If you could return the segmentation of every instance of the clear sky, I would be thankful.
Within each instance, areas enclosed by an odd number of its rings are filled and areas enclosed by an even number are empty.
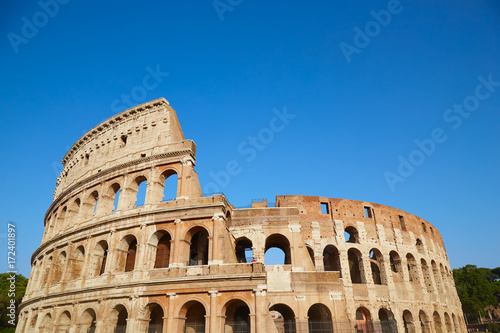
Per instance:
[[[101,121],[131,106],[164,96],[175,109],[186,137],[197,142],[197,170],[204,192],[222,191],[235,206],[248,206],[252,199],[265,198],[274,203],[275,195],[299,194],[363,200],[397,207],[426,219],[442,233],[452,268],[470,264],[491,268],[500,266],[500,176],[500,4],[497,0],[393,1],[264,1],[250,0],[118,2],[94,1],[2,1],[0,33],[1,177],[0,271],[6,271],[7,221],[17,224],[17,268],[23,275],[29,275],[31,254],[41,243],[44,213],[49,206],[64,154],[79,137]],[[229,164],[238,170],[224,180],[221,173]]]

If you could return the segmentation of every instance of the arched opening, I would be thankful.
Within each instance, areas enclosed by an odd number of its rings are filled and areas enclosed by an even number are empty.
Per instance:
[[[119,202],[120,194],[121,191],[120,186],[118,183],[113,183],[115,184],[111,185],[108,191],[108,196],[107,200],[113,205],[109,207],[108,211],[110,212],[114,212],[117,210]]]
[[[126,333],[128,314],[127,309],[122,305],[118,305],[116,306],[115,306],[111,313],[109,320],[110,320],[111,327],[114,327],[114,333]]]
[[[434,325],[436,333],[443,333],[442,326],[442,324],[440,316],[438,312],[436,310],[433,314]]]
[[[458,332],[460,331],[459,328],[458,324],[457,319],[454,313],[452,315],[453,326],[454,328],[454,332]]]
[[[90,272],[91,276],[99,276],[104,273],[106,269],[106,265],[108,250],[108,243],[104,240],[100,240],[96,245],[92,253],[92,259]]]
[[[163,202],[167,201],[174,200],[177,198],[178,185],[178,176],[176,172],[172,170],[168,170],[164,172],[163,172],[161,176],[161,180],[163,184],[163,193],[162,200]]]
[[[323,258],[324,270],[327,271],[336,271],[340,272],[341,270],[340,259],[340,255],[338,250],[335,246],[331,245],[327,245],[329,246],[326,246],[323,252]]]
[[[209,235],[207,230],[201,227],[196,227],[191,229],[188,235],[191,234],[190,242],[189,263],[190,266],[203,265],[208,265]]]
[[[162,333],[163,331],[163,322],[164,312],[161,306],[157,304],[150,304],[148,306],[149,318],[148,333]]]
[[[308,254],[314,267],[315,267],[315,257],[313,248],[309,246],[306,246],[306,248],[308,252]]]
[[[346,242],[351,243],[359,243],[359,234],[356,228],[352,226],[349,226],[345,228],[344,235]]]
[[[423,242],[419,239],[417,239],[416,242],[416,247],[418,252],[422,254],[424,254],[424,249]]]
[[[390,255],[390,264],[393,278],[394,282],[402,282],[403,278],[402,274],[402,270],[401,259],[399,255],[396,251],[391,251],[389,255]]]
[[[184,319],[184,333],[205,333],[205,319],[206,311],[204,306],[200,302],[194,301],[190,301],[183,306],[180,312],[179,317]]]
[[[170,257],[171,237],[169,233],[165,231],[157,231],[153,236],[153,238],[150,244],[156,244],[156,248],[155,261],[154,268],[165,268],[169,267]]]
[[[35,329],[38,318],[38,314],[35,314],[31,319],[30,323],[29,328],[34,330]]]
[[[97,210],[99,198],[98,192],[96,191],[94,191],[88,196],[87,201],[87,205],[90,211],[89,212],[87,215],[88,217],[92,217],[96,215],[97,214]]]
[[[65,206],[58,215],[58,225],[57,227],[60,231],[65,229],[66,228],[66,224],[67,206]]]
[[[405,332],[406,333],[416,333],[413,321],[413,316],[409,310],[405,310],[403,313],[403,324]]]
[[[80,277],[81,275],[85,257],[85,251],[83,246],[78,246],[74,252],[73,257],[70,261],[70,271],[69,275],[70,275],[69,279],[74,280]]]
[[[139,207],[144,205],[146,201],[147,183],[147,178],[143,176],[139,176],[134,180],[133,185],[136,189],[137,187],[137,192],[134,205],[135,207]]]
[[[38,329],[38,332],[41,333],[48,333],[52,332],[53,328],[53,324],[51,315],[50,314],[46,314],[43,319]]]
[[[76,222],[76,218],[78,215],[80,210],[81,202],[79,198],[76,198],[71,205],[70,204],[68,209],[67,216],[67,223],[69,227]]]
[[[252,248],[253,246],[252,241],[245,237],[241,237],[236,240],[235,245],[235,252],[238,264],[239,263],[248,263],[252,262],[253,258],[253,252]]]
[[[423,259],[421,259],[421,264],[422,272],[427,291],[429,293],[433,292],[433,288],[432,281],[428,266],[425,260]]]
[[[356,310],[356,332],[361,333],[372,333],[374,332],[374,328],[371,316],[369,310],[363,307],[361,307]]]
[[[272,318],[274,318],[274,322],[276,326],[277,332],[284,333],[296,333],[296,329],[295,314],[291,308],[284,304],[275,304],[269,309],[272,314]]]
[[[440,285],[441,283],[440,290],[443,292],[448,292],[449,288],[448,284],[447,275],[445,272],[445,270],[442,264],[440,264]]]
[[[79,323],[83,332],[88,333],[95,333],[96,329],[96,314],[94,310],[90,308],[86,309],[80,317]]]
[[[332,316],[330,310],[326,306],[322,304],[316,303],[309,308],[308,313],[308,322],[309,332],[320,333],[331,333],[333,330],[332,320]]]
[[[385,308],[381,308],[378,313],[379,323],[375,324],[380,326],[380,328],[375,328],[375,332],[388,333],[398,332],[397,331],[397,324],[394,318],[394,314],[389,310]]]
[[[433,274],[434,280],[436,284],[437,291],[441,294],[443,293],[443,290],[441,280],[441,275],[437,265],[435,261],[433,259],[431,262],[431,266]]]
[[[287,238],[280,234],[273,234],[268,236],[265,243],[265,254],[264,261],[266,265],[288,265],[292,264],[291,259],[290,244]]]
[[[137,248],[137,238],[133,235],[128,235],[123,237],[119,244],[119,251],[117,251],[117,264],[116,271],[123,272],[128,272],[133,271],[135,267],[135,263]]]
[[[52,283],[55,284],[61,281],[63,276],[64,270],[66,266],[66,253],[65,251],[61,251],[58,257],[58,259],[54,266]]]
[[[445,322],[446,332],[450,333],[453,332],[451,319],[448,313],[446,311],[444,314],[444,318]]]
[[[419,313],[419,318],[421,330],[422,333],[431,333],[431,328],[430,323],[427,316],[424,311],[421,310]]]
[[[225,316],[224,333],[250,333],[250,312],[249,308],[246,303],[240,300],[234,300],[227,303],[225,307]]]
[[[414,257],[409,252],[406,257],[407,261],[407,267],[409,275],[409,281],[412,282],[417,282],[419,281],[418,276],[418,269],[416,261]]]
[[[348,250],[348,255],[349,269],[351,278],[351,282],[354,284],[358,284],[365,283],[364,272],[363,267],[362,256],[360,251],[354,248],[352,248]]]
[[[373,283],[378,285],[387,284],[387,281],[385,276],[384,265],[384,259],[381,253],[378,249],[372,249],[369,254],[370,258],[370,263],[371,271],[373,279]]]
[[[68,312],[70,311],[65,311],[60,315],[58,324],[56,327],[56,332],[68,332],[71,324],[71,314]]]
[[[44,263],[44,270],[42,275],[41,284],[42,287],[47,285],[51,270],[52,266],[52,263],[53,257],[51,256],[47,258]]]

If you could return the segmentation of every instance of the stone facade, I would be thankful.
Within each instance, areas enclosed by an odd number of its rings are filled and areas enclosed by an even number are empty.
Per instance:
[[[367,202],[311,196],[277,196],[275,207],[269,207],[266,200],[253,203],[251,208],[235,209],[222,194],[203,196],[195,169],[195,143],[185,139],[174,111],[165,99],[158,99],[127,110],[98,125],[76,142],[63,159],[64,168],[57,182],[54,199],[45,216],[45,230],[41,245],[32,256],[32,270],[26,294],[20,307],[19,323],[16,332],[211,332],[365,332],[462,332],[466,329],[444,245],[438,230],[425,220],[395,208]],[[271,248],[281,249],[285,257],[280,265],[265,265],[265,252]],[[173,186],[175,199],[164,196],[164,191]],[[137,201],[141,191],[145,192],[144,203]]]

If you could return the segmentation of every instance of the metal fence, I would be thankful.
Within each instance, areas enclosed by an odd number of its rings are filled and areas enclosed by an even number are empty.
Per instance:
[[[225,332],[238,333],[250,333],[250,325],[248,322],[244,321],[225,321]]]
[[[291,321],[280,322],[276,322],[278,333],[398,333],[396,321],[371,321],[361,324],[357,324],[356,322],[344,321],[316,321],[310,320],[308,321],[299,321],[295,322]]]
[[[203,323],[186,323],[184,329],[184,333],[204,333],[205,331],[205,324]]]
[[[148,329],[148,333],[162,333],[163,329],[163,324],[149,324]]]

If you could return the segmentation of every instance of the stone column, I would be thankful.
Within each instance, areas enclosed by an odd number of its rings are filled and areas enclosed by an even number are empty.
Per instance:
[[[305,267],[301,266],[303,263],[299,255],[298,245],[303,243],[301,234],[300,233],[301,228],[300,224],[296,223],[297,224],[289,224],[289,230],[291,234],[290,245],[290,254],[292,267],[292,271],[297,271],[295,270],[303,271]]]
[[[265,307],[265,303],[267,290],[267,285],[258,285],[256,289],[254,289],[255,301],[255,322],[251,326],[252,330],[250,331],[253,333],[267,332],[265,325],[265,319],[263,313]]]
[[[212,248],[209,264],[222,264],[221,256],[219,252],[220,251],[219,240],[220,233],[223,228],[224,218],[222,213],[215,213],[212,218],[212,239],[211,250]]]
[[[208,291],[210,298],[210,315],[209,328],[208,332],[211,333],[216,333],[221,331],[222,330],[218,330],[217,323],[217,302],[216,298],[220,295],[217,290],[212,290]]]
[[[168,300],[167,305],[167,316],[166,325],[164,325],[164,333],[167,332],[175,332],[176,327],[174,325],[174,299],[178,296],[174,293],[167,293],[166,295]]]
[[[189,197],[189,186],[191,175],[193,169],[194,161],[190,156],[186,156],[181,162],[181,174],[179,178],[178,179],[178,193],[177,199],[184,199]]]
[[[181,232],[183,220],[177,219],[174,222],[175,227],[174,234],[173,245],[171,248],[171,255],[172,261],[169,265],[169,267],[177,267],[183,265],[180,261],[180,257],[181,237]]]

